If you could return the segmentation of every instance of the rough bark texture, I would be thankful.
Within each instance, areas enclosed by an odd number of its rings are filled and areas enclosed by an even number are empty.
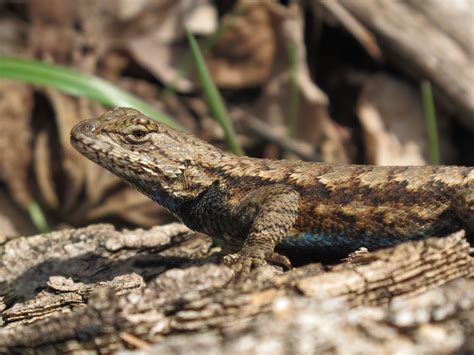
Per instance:
[[[179,223],[145,230],[119,232],[107,225],[95,225],[90,227],[10,240],[0,246],[0,279],[3,283],[0,294],[3,323],[0,333],[0,352],[23,353],[77,352],[85,350],[108,352],[127,349],[144,353],[272,353],[276,354],[398,352],[405,354],[467,352],[474,350],[474,258],[469,254],[470,247],[462,231],[443,238],[413,242],[372,253],[359,251],[337,265],[309,264],[284,273],[270,266],[259,269],[244,283],[235,285],[229,268],[214,263],[218,260],[210,238],[191,232]]]
[[[458,114],[465,126],[474,129],[474,105],[472,84],[474,80],[474,62],[473,58],[474,48],[472,25],[472,12],[474,8],[471,2],[467,1],[453,2],[438,0],[419,1],[415,0],[395,1],[391,0],[338,0],[342,5],[375,36],[386,60],[399,69],[407,73],[417,80],[427,79],[434,85],[437,94],[436,99],[442,103],[447,109]]]

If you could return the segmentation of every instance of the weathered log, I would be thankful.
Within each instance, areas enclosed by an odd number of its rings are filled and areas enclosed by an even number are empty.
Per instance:
[[[248,352],[305,353],[351,353],[372,351],[417,353],[465,351],[474,350],[474,259],[470,254],[470,247],[462,231],[445,237],[407,243],[391,248],[369,253],[360,251],[336,266],[309,264],[284,273],[270,266],[256,270],[246,283],[236,285],[232,281],[232,272],[226,267],[214,263],[218,260],[210,238],[191,232],[178,223],[145,231],[141,230],[119,232],[106,224],[11,240],[0,246],[0,280],[9,285],[1,291],[10,295],[2,313],[4,323],[0,333],[0,352],[40,353],[90,350],[109,352],[129,348],[152,353]]]

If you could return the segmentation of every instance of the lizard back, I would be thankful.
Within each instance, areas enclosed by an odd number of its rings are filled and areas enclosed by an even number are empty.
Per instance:
[[[441,236],[467,227],[466,223],[457,216],[452,205],[454,193],[461,188],[474,186],[474,169],[465,167],[431,166],[400,167],[359,166],[355,165],[339,166],[322,164],[315,168],[311,164],[287,179],[300,192],[302,199],[299,215],[291,235],[281,241],[281,245],[286,247],[307,248],[326,250],[336,249],[342,252],[349,252],[363,246],[375,249],[390,246],[403,241],[431,236]],[[312,175],[310,170],[316,170]]]

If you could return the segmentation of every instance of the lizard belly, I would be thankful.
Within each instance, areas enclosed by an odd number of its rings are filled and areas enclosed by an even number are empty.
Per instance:
[[[344,253],[349,253],[365,246],[369,250],[374,250],[389,247],[410,240],[423,239],[422,235],[414,236],[401,236],[387,235],[382,233],[374,235],[363,233],[357,235],[350,236],[342,234],[332,234],[328,235],[318,234],[311,232],[303,232],[295,236],[288,236],[284,238],[279,242],[278,247],[298,251],[305,251],[319,253],[330,254],[335,253],[339,254]]]

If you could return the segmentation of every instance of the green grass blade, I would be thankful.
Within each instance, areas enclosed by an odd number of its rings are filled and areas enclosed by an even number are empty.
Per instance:
[[[31,219],[37,230],[41,233],[46,233],[50,231],[50,230],[43,212],[40,207],[36,202],[32,202],[29,207],[28,210]]]
[[[53,87],[66,93],[75,96],[83,97],[91,99],[111,107],[120,106],[132,107],[155,119],[176,129],[184,129],[169,117],[155,109],[137,97],[98,77],[82,73],[62,66],[49,64],[43,62],[24,59],[14,58],[0,57],[0,78],[18,80],[32,84]]]
[[[440,164],[440,153],[439,136],[437,126],[435,108],[431,85],[429,81],[423,80],[421,84],[421,89],[424,112],[425,120],[427,128],[429,148],[430,154],[431,164],[438,165]]]
[[[204,59],[197,43],[193,35],[188,31],[186,31],[187,37],[191,50],[203,90],[206,97],[212,113],[214,117],[219,123],[223,129],[227,143],[232,152],[238,155],[243,155],[244,153],[238,143],[224,103],[220,94],[217,88],[213,82],[209,72],[206,67]]]

